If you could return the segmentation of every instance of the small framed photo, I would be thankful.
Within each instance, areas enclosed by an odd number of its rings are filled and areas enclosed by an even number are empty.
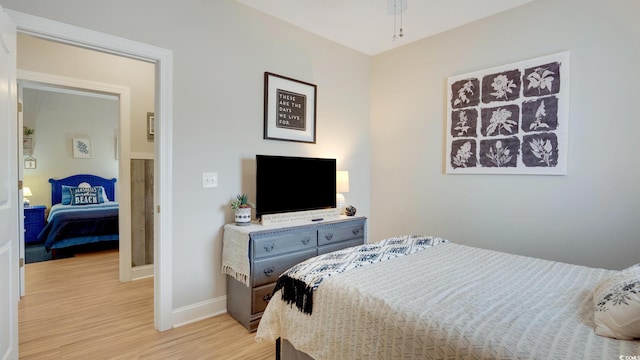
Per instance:
[[[29,157],[24,160],[24,168],[27,169],[36,169],[37,166],[37,162],[35,158]]]
[[[264,139],[291,141],[312,143],[316,143],[316,96],[317,86],[312,84],[267,72],[264,73]]]
[[[33,153],[33,138],[31,137],[24,137],[23,140],[23,155],[26,156],[31,156]]]
[[[154,112],[147,112],[147,139],[150,140],[154,140],[155,130],[155,117]]]
[[[72,138],[73,158],[92,158],[92,153],[91,138]]]

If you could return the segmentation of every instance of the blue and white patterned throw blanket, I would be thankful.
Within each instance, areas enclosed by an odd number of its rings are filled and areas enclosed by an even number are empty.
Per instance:
[[[446,239],[430,236],[407,235],[398,237],[392,237],[376,243],[361,245],[317,256],[304,261],[292,267],[280,276],[273,291],[282,290],[282,299],[290,304],[294,304],[304,313],[311,314],[313,305],[313,291],[317,289],[323,280],[334,275],[353,269],[421,251],[439,244],[450,243]]]

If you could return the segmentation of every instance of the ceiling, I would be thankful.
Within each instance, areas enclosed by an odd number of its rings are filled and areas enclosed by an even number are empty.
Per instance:
[[[311,32],[369,55],[374,55],[477,20],[527,3],[534,0],[397,0],[396,9],[400,9],[401,1],[406,8],[402,15],[404,35],[400,40],[393,40],[394,28],[394,0],[235,0],[250,7],[275,17]],[[396,15],[395,21],[398,29],[401,15]]]

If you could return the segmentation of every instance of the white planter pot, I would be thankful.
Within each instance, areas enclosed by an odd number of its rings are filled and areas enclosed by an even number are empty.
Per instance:
[[[235,223],[240,226],[249,225],[251,222],[251,209],[252,208],[249,207],[245,208],[239,208],[235,210]]]

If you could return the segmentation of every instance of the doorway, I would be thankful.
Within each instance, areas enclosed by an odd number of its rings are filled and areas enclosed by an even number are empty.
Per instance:
[[[18,157],[19,170],[24,188],[30,190],[28,215],[25,211],[25,242],[25,264],[52,259],[52,252],[44,251],[44,242],[37,236],[45,225],[46,217],[52,210],[52,197],[50,179],[60,179],[73,174],[93,174],[108,178],[119,179],[117,158],[114,150],[115,140],[119,134],[120,105],[118,96],[81,89],[72,89],[48,84],[28,82],[22,80],[18,71],[18,95],[21,106],[17,128],[23,129],[23,155]],[[71,150],[72,139],[85,136],[91,147],[89,156],[78,158]],[[56,252],[56,258],[68,256],[81,248],[72,247]],[[72,243],[89,243],[95,241],[95,237],[77,241]],[[118,222],[110,226],[118,234]],[[120,242],[109,241],[112,247]],[[84,212],[85,208],[76,206],[76,209]],[[21,285],[21,294],[24,295],[25,288]],[[130,239],[123,237],[125,243]],[[118,201],[114,198],[109,201]]]
[[[172,312],[171,236],[172,230],[171,172],[172,164],[171,132],[172,128],[172,51],[161,48],[77,27],[26,14],[7,10],[8,14],[17,25],[18,32],[77,46],[154,63],[156,67],[155,98],[155,137],[154,148],[155,152],[154,181],[154,267],[154,323],[157,330],[166,330],[173,326],[171,318]]]
[[[133,261],[132,249],[153,249],[153,228],[147,229],[149,236],[141,240],[151,242],[150,246],[139,246],[138,231],[132,248],[131,159],[154,159],[154,138],[149,139],[147,133],[147,113],[154,110],[154,82],[155,64],[50,41],[23,34],[18,34],[18,82],[24,87],[48,90],[51,98],[54,92],[72,95],[80,95],[87,100],[63,106],[53,103],[43,116],[60,122],[59,126],[44,123],[34,127],[35,163],[39,160],[40,165],[32,169],[24,169],[24,184],[36,186],[38,204],[51,206],[47,197],[49,193],[48,177],[60,178],[79,173],[87,173],[109,178],[117,177],[116,190],[120,211],[120,262],[119,279],[125,282],[141,276],[134,276],[133,264],[147,267],[143,272],[136,266],[136,274],[153,275],[153,256],[147,264]],[[83,115],[76,115],[76,111],[82,111],[84,103],[90,101],[89,97],[108,98],[117,101],[117,125],[112,128],[91,124],[101,119],[104,123],[106,115],[85,110]],[[75,159],[69,151],[71,137],[89,137],[95,150],[89,158]],[[38,112],[37,105],[24,103],[22,114]],[[148,211],[153,218],[153,188],[151,189]],[[33,126],[32,119],[25,119],[26,125]],[[107,84],[107,79],[119,85]],[[66,59],[75,59],[70,64]],[[136,230],[141,226],[134,223]],[[65,113],[59,117],[55,115],[59,113]],[[47,144],[50,149],[42,149]],[[147,224],[153,225],[152,219]]]

